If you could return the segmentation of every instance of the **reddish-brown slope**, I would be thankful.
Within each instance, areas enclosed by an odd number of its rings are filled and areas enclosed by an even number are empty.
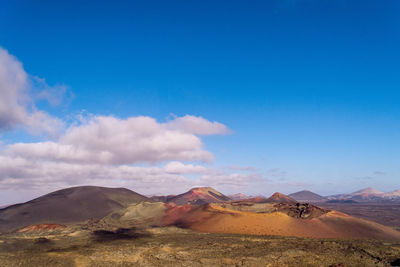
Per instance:
[[[255,234],[264,235],[275,235],[322,238],[363,238],[372,239],[395,240],[400,241],[400,232],[394,230],[390,228],[368,221],[356,218],[334,211],[329,212],[318,217],[307,220],[304,219],[291,217],[281,212],[263,213],[246,212],[233,210],[224,208],[215,204],[209,204],[192,209],[175,222],[179,226],[202,232],[221,233]]]
[[[210,187],[196,187],[198,188],[193,188],[187,192],[173,197],[168,199],[168,202],[172,202],[178,205],[192,204],[199,205],[207,203],[218,203],[228,201],[232,200],[231,199],[221,193]]]
[[[190,211],[195,207],[193,205],[187,204],[182,206],[178,206],[169,204],[165,204],[167,208],[165,215],[164,220],[163,219],[165,225],[172,225],[176,223],[177,221],[183,217]]]

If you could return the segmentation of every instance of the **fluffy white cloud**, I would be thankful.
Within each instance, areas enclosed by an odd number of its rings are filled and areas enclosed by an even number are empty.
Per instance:
[[[54,136],[62,129],[64,125],[62,121],[49,115],[43,111],[38,110],[35,105],[30,94],[30,90],[32,87],[32,81],[29,76],[24,70],[22,65],[16,58],[0,47],[0,128],[0,132],[12,129],[17,126],[22,125],[32,133],[36,134],[45,133]],[[43,80],[41,84],[45,84]],[[50,88],[47,84],[46,88]]]
[[[199,127],[193,130],[185,126],[180,129],[176,121],[182,119],[178,117],[174,120],[159,124],[154,118],[144,116],[121,119],[110,116],[95,116],[80,125],[71,126],[57,141],[52,141],[33,143],[19,143],[8,146],[6,153],[13,156],[20,156],[29,158],[85,164],[90,163],[115,164],[131,164],[145,162],[155,163],[168,160],[193,161],[212,161],[213,155],[204,149],[202,141],[194,132],[198,132]],[[203,123],[201,127],[203,132],[210,134],[213,130],[215,134],[220,133],[214,129],[214,123]],[[219,132],[225,133],[227,127],[223,125],[224,130]],[[202,118],[201,121],[208,121]]]
[[[140,192],[177,193],[197,185],[210,186],[231,185],[247,179],[254,180],[251,174],[232,174],[219,170],[196,164],[183,162],[201,161],[206,162],[213,159],[213,154],[204,149],[200,136],[204,134],[225,134],[230,130],[225,126],[218,126],[219,130],[215,130],[215,125],[223,125],[215,122],[204,123],[206,119],[200,117],[201,126],[193,124],[194,129],[176,122],[182,120],[179,116],[166,122],[157,122],[154,118],[141,116],[121,119],[110,116],[93,116],[81,120],[81,124],[72,124],[57,140],[32,143],[19,143],[9,144],[0,151],[0,189],[32,188],[42,190],[46,188],[50,191],[61,187],[86,184],[109,186],[124,186]],[[151,164],[149,166],[133,166],[139,163]],[[184,116],[192,120],[196,121],[195,116]],[[165,166],[158,166],[164,162]]]
[[[229,134],[232,131],[228,127],[218,122],[211,122],[201,117],[194,116],[190,115],[188,115],[181,117],[176,117],[168,123],[168,128],[175,130],[181,130],[190,133],[201,135]]]

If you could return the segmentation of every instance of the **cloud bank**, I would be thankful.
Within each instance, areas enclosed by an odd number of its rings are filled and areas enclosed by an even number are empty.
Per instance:
[[[261,181],[260,177],[253,172],[245,173],[234,173],[221,169],[203,166],[213,160],[213,154],[204,148],[200,133],[205,135],[216,134],[225,134],[229,132],[227,127],[219,123],[211,122],[201,117],[189,116],[180,117],[164,122],[157,122],[154,118],[142,116],[122,119],[111,116],[93,116],[79,124],[72,125],[56,140],[31,143],[18,143],[10,144],[2,148],[0,152],[0,189],[26,187],[34,188],[53,188],[84,184],[91,184],[107,186],[124,186],[137,190],[169,193],[187,189],[194,186],[225,186],[241,187],[252,183]],[[190,122],[193,128],[180,124],[182,118]],[[137,166],[142,164],[146,166]]]
[[[112,164],[110,165],[142,163],[144,162],[155,163],[172,160],[189,161],[201,161],[208,162],[213,159],[213,155],[204,149],[201,139],[194,132],[221,134],[226,132],[225,126],[215,130],[214,124],[202,118],[187,116],[182,118],[190,118],[195,130],[175,124],[179,118],[163,123],[157,122],[154,118],[142,116],[123,119],[116,118],[112,116],[95,116],[83,124],[69,127],[57,142],[51,141],[30,144],[20,143],[10,145],[6,150],[6,154],[16,157],[20,156],[37,159],[85,164],[90,163]]]

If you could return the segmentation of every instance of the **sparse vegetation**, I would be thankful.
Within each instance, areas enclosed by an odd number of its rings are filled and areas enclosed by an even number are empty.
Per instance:
[[[373,240],[356,240],[320,239],[266,236],[257,236],[226,234],[203,234],[172,227],[139,230],[125,229],[115,232],[98,232],[82,231],[77,235],[73,236],[60,234],[45,238],[52,242],[37,242],[39,237],[35,234],[27,235],[14,234],[0,236],[0,266],[149,266],[316,266],[357,266],[396,266],[400,258],[400,244],[389,243]]]

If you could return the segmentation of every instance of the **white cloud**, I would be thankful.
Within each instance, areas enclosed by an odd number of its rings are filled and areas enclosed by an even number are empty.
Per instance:
[[[179,127],[179,117],[165,122],[157,122],[154,118],[142,116],[123,119],[116,118],[112,116],[91,116],[80,120],[80,124],[72,124],[57,140],[32,143],[16,143],[5,146],[0,152],[0,189],[21,188],[34,188],[43,190],[44,186],[50,190],[67,186],[89,184],[108,186],[125,186],[140,192],[163,192],[167,193],[178,192],[200,184],[210,186],[231,185],[247,179],[253,179],[250,174],[232,174],[216,169],[209,168],[205,166],[186,162],[202,161],[207,162],[213,159],[213,155],[205,149],[198,130],[194,131],[185,126]],[[209,135],[212,131],[219,133],[213,128],[215,123],[203,123],[202,132]],[[140,163],[147,163],[151,166],[132,166]],[[201,178],[194,178],[193,174],[201,174]],[[165,162],[164,166],[158,166]],[[192,175],[189,179],[186,175]]]
[[[177,174],[198,173],[203,173],[207,172],[207,168],[203,166],[199,165],[187,164],[186,165],[181,162],[175,161],[169,163],[164,166],[164,170],[168,173]]]
[[[91,163],[114,164],[130,164],[146,162],[155,163],[165,161],[203,161],[205,162],[213,160],[213,155],[204,149],[201,139],[186,128],[170,127],[171,124],[175,124],[175,120],[164,123],[160,123],[150,117],[141,116],[124,119],[120,119],[110,116],[95,116],[80,125],[73,125],[60,137],[58,141],[51,141],[35,143],[19,143],[10,145],[5,151],[10,155],[38,159],[68,162],[73,162],[83,164]],[[207,131],[206,124],[203,127],[203,131]],[[207,125],[212,128],[213,124]]]
[[[176,117],[167,124],[170,129],[175,130],[180,130],[185,132],[190,133],[201,135],[229,134],[231,131],[228,127],[218,122],[211,122],[207,120],[202,117],[198,117],[190,115],[188,115],[181,117]]]
[[[55,136],[63,127],[64,123],[60,120],[51,116],[43,111],[37,109],[31,96],[32,81],[29,76],[24,70],[22,65],[16,58],[0,47],[0,129],[0,133],[4,131],[10,130],[18,126],[22,126],[32,133],[37,134],[45,133],[51,136]],[[47,84],[45,88],[51,88]]]

